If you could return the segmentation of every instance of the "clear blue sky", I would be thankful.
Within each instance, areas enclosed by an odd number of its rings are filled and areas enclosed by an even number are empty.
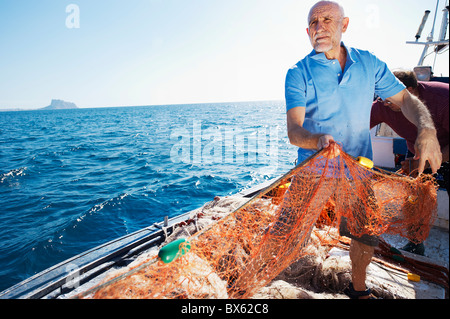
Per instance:
[[[121,106],[284,99],[284,80],[287,69],[312,50],[305,30],[309,8],[317,1],[305,0],[105,0],[0,0],[0,108],[35,108],[47,106],[53,98],[74,102],[80,107]],[[371,51],[387,62],[390,68],[412,68],[417,64],[423,47],[404,44],[413,40],[425,10],[432,11],[421,40],[425,40],[430,31],[437,0],[375,0],[371,1],[343,0],[341,2],[350,18],[350,27],[343,39],[346,44]],[[66,22],[72,12],[65,12],[69,4],[76,4],[79,9],[79,28],[69,28]],[[437,59],[435,73],[448,75],[448,51]],[[440,0],[435,39],[438,35],[445,0]],[[434,57],[425,61],[434,64]]]

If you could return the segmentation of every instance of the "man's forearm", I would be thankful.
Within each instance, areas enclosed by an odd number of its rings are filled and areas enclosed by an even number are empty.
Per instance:
[[[318,146],[319,138],[323,135],[321,134],[313,134],[304,128],[300,126],[296,126],[294,127],[289,129],[288,132],[288,136],[291,144],[305,149],[316,150],[318,150]]]
[[[401,109],[406,118],[416,126],[418,130],[419,134],[424,130],[429,130],[436,131],[434,123],[430,113],[425,105],[418,98],[411,94],[406,94],[404,98],[403,105]]]
[[[425,167],[427,160],[434,174],[442,164],[442,155],[439,143],[437,139],[435,126],[429,111],[423,103],[417,98],[408,92],[402,96],[402,111],[406,118],[417,126],[418,132],[414,147],[415,151],[415,156],[414,158],[419,160],[418,172],[421,174]]]

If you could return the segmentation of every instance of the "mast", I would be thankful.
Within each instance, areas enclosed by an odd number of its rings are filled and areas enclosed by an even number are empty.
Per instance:
[[[439,0],[437,0],[436,9],[432,29],[428,37],[426,42],[419,42],[422,33],[425,25],[428,19],[430,12],[429,10],[425,11],[424,16],[415,37],[416,37],[416,41],[406,41],[407,44],[424,45],[424,48],[418,64],[419,67],[424,65],[424,61],[430,47],[434,47],[434,50],[436,54],[442,51],[449,46],[449,40],[445,38],[447,33],[448,23],[448,14],[449,8],[447,5],[443,11],[443,16],[442,21],[439,38],[437,41],[434,41],[434,33],[436,21],[437,13],[439,6]]]
[[[446,38],[449,20],[448,19],[449,11],[449,7],[446,2],[446,6],[443,11],[443,15],[441,25],[440,33],[439,37],[439,41],[441,41],[445,42],[445,38]],[[446,43],[439,45],[435,48],[436,53],[438,53],[442,51],[449,46],[449,40],[447,39]]]

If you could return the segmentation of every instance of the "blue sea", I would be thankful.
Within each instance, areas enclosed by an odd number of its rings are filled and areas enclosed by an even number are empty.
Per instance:
[[[254,102],[126,107],[0,112],[0,291],[5,289],[47,268],[87,250],[160,221],[166,216],[173,217],[197,208],[219,196],[231,195],[285,173],[294,166],[297,151],[287,140],[284,102]]]

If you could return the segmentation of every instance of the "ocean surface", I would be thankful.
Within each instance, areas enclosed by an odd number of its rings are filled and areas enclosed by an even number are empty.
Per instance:
[[[231,195],[283,174],[293,167],[296,157],[296,148],[289,144],[286,131],[284,102],[254,102],[153,106],[0,112],[0,291],[5,289],[47,268],[87,250],[160,221],[166,216],[172,217],[197,208],[219,196]]]

